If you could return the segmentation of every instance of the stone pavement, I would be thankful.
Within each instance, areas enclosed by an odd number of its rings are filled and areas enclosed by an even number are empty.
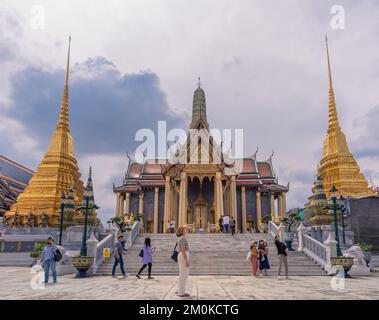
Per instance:
[[[280,299],[304,299],[308,300],[317,299],[347,299],[351,300],[364,299],[379,299],[379,273],[374,273],[373,276],[350,279],[346,279],[344,290],[332,290],[330,285],[332,278],[325,276],[297,276],[287,280],[279,280],[274,276],[255,278],[244,276],[191,276],[189,280],[189,292],[192,299],[210,299],[223,300],[246,299],[252,300],[263,299],[275,300]],[[159,276],[152,280],[147,280],[145,276],[139,281],[134,275],[122,280],[108,276],[95,276],[76,280],[73,275],[68,275],[57,278],[59,283],[55,285],[49,284],[43,289],[31,289],[31,278],[36,275],[30,273],[30,268],[13,267],[0,267],[1,300],[14,299],[96,299],[104,300],[111,299],[144,299],[148,300],[159,299],[180,299],[175,294],[177,276]]]

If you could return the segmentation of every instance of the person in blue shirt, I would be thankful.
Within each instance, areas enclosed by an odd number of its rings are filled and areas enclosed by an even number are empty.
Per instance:
[[[44,283],[47,284],[49,279],[49,272],[51,269],[54,284],[57,283],[56,265],[55,256],[55,255],[57,248],[52,237],[49,237],[47,241],[47,245],[42,252],[41,257],[41,261],[43,265],[45,276]]]

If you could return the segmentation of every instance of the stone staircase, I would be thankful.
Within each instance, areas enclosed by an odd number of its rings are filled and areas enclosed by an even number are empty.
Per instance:
[[[266,234],[237,234],[233,238],[231,234],[191,234],[187,236],[190,248],[190,275],[251,275],[251,264],[246,259],[251,243],[263,239],[268,243],[269,249],[269,260],[271,267],[269,274],[276,274],[278,263],[277,251],[272,238]],[[139,236],[124,258],[127,273],[132,274],[136,274],[141,266],[141,258],[138,256],[143,245],[145,237],[150,236],[153,249],[155,246],[153,257],[153,275],[178,275],[178,265],[170,259],[173,250],[177,240],[176,236],[172,234],[145,234]],[[292,251],[288,255],[289,269],[289,274],[293,276],[318,276],[327,274],[317,265],[300,252]],[[114,259],[112,257],[98,269],[97,274],[111,274],[111,271]],[[116,271],[119,273],[119,266]]]

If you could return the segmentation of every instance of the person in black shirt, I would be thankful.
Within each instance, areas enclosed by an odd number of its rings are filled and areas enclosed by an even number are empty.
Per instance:
[[[282,266],[284,263],[285,272],[285,276],[287,280],[288,278],[288,265],[287,252],[287,248],[285,244],[279,240],[278,236],[276,236],[275,239],[275,244],[277,248],[279,260],[278,271],[278,279],[282,278],[281,277],[281,272]]]

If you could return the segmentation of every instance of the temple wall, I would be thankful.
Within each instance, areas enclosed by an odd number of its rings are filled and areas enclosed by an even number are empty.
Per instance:
[[[256,193],[255,189],[246,188],[246,207],[247,221],[249,221],[254,220],[256,223],[257,219],[257,214],[256,197]]]
[[[164,222],[164,211],[165,193],[165,189],[163,188],[159,188],[159,192],[158,207],[158,232],[162,233],[163,231],[163,223],[165,223],[167,224],[167,222],[168,221]]]
[[[144,207],[145,221],[153,220],[154,214],[154,189],[145,189],[144,192]]]
[[[208,204],[208,208],[210,208],[213,206],[214,196],[214,182],[207,179],[206,178],[203,182],[203,196],[205,200]]]
[[[262,217],[266,216],[270,216],[270,201],[268,196],[266,195],[262,195],[261,198],[261,204],[262,210],[261,208],[262,216]]]
[[[200,191],[200,182],[198,179],[194,179],[193,181],[188,183],[188,189],[189,205],[192,209],[193,207],[193,202],[198,198]]]
[[[138,198],[138,194],[136,193],[131,193],[130,198],[130,212],[136,215],[138,211],[138,203],[139,199]]]
[[[242,200],[241,189],[242,188],[238,187],[236,189],[237,208],[237,213],[238,225],[238,229],[241,233],[242,229]]]

